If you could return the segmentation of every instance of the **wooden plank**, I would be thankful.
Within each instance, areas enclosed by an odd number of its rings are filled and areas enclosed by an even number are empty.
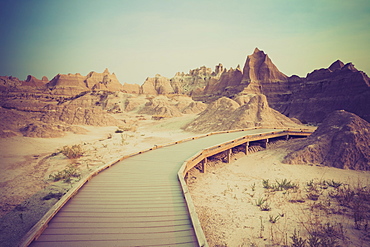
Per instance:
[[[145,198],[139,197],[141,198],[135,198],[135,200],[131,199],[129,200],[121,198],[116,198],[115,200],[111,199],[100,199],[102,198],[91,200],[80,200],[80,198],[75,198],[73,202],[76,206],[76,204],[83,206],[81,205],[89,205],[106,204],[110,204],[131,205],[144,205],[165,204],[184,204],[184,198],[182,197],[175,198],[171,197],[163,198],[155,197],[157,198]]]
[[[187,230],[183,231],[174,231],[168,232],[146,233],[142,233],[138,231],[135,233],[126,233],[92,234],[70,234],[62,235],[58,234],[52,235],[54,234],[43,235],[37,240],[40,242],[44,241],[51,242],[58,242],[81,241],[93,241],[116,240],[136,240],[137,243],[145,239],[156,241],[163,238],[173,238],[173,242],[180,239],[180,242],[185,241],[192,239],[193,234],[190,231]]]
[[[88,241],[80,242],[82,241],[71,242],[73,241],[67,242],[37,242],[32,244],[32,246],[39,247],[66,247],[64,246],[72,247],[76,247],[87,246],[92,247],[111,246],[130,247],[135,246],[139,246],[143,247],[148,246],[153,247],[157,246],[159,247],[168,246],[185,247],[189,247],[193,246],[196,247],[200,246],[196,242],[196,238],[191,240],[184,240],[184,242],[177,241],[171,242],[169,240],[165,242],[154,242],[151,240],[144,240],[139,243],[135,240],[122,240],[100,241]]]
[[[191,226],[191,225],[190,221],[182,220],[174,220],[170,221],[166,221],[136,222],[124,222],[126,223],[118,222],[111,222],[101,223],[99,224],[99,228],[114,228],[118,227],[125,228],[148,228],[169,227],[174,227],[180,225],[186,225]],[[87,228],[92,227],[92,224],[83,222],[73,223],[64,222],[58,223],[54,223],[50,222],[50,228]]]
[[[105,227],[107,228],[100,227],[96,227],[74,228],[54,228],[48,227],[44,232],[45,235],[54,234],[62,235],[67,234],[96,234],[123,233],[127,234],[129,233],[136,234],[139,232],[138,229],[129,227],[123,228],[125,227]],[[175,231],[182,231],[186,230],[191,232],[193,229],[192,225],[188,224],[183,225],[172,226],[156,227],[151,227],[153,228],[148,227],[140,228],[140,233],[157,233]]]
[[[167,217],[171,218],[182,217],[186,218],[186,212],[189,210],[193,226],[200,246],[208,246],[205,239],[202,239],[202,231],[194,209],[185,183],[182,179],[190,168],[196,165],[195,161],[182,162],[189,157],[193,157],[200,150],[205,147],[212,147],[213,150],[201,151],[198,157],[202,160],[214,152],[220,152],[250,141],[259,140],[293,134],[303,136],[311,134],[309,130],[295,129],[286,130],[282,129],[263,129],[256,128],[239,131],[227,131],[216,133],[211,133],[198,138],[189,138],[188,140],[171,143],[162,147],[158,146],[114,160],[90,175],[74,190],[70,191],[27,235],[22,243],[24,247],[40,234],[54,215],[59,211],[61,215],[50,222],[50,230],[57,226],[61,229],[71,227],[75,229],[81,228],[86,229],[92,226],[97,219],[102,223],[102,228],[142,228],[148,227],[137,220],[150,223],[149,227],[156,228],[175,226],[173,222],[181,225],[189,223],[189,219],[182,221],[166,221]],[[97,240],[93,242],[68,242],[68,245],[85,246],[89,243],[92,246],[104,243]],[[58,221],[71,220],[76,221],[72,225],[64,222],[57,223]],[[80,219],[84,220],[88,219],[92,224],[82,224]],[[120,243],[119,240],[109,240],[109,244]],[[187,207],[180,205],[185,196]],[[76,193],[81,188],[80,192],[70,202],[66,204]],[[148,202],[152,200],[157,204],[144,203],[143,198]],[[119,222],[120,226],[113,222],[103,223],[110,220]],[[177,171],[180,181],[181,188],[176,177]],[[160,186],[171,186],[167,189],[161,189]],[[75,214],[87,214],[83,217],[79,217]],[[48,246],[52,246],[56,242],[48,242]],[[103,204],[103,200],[108,200],[108,205]],[[159,203],[160,199],[169,204]],[[90,181],[86,186],[82,187],[86,181]],[[151,190],[149,186],[157,186]],[[99,215],[94,218],[92,214]],[[33,245],[41,242],[35,241]],[[117,214],[121,217],[114,218]],[[157,223],[154,219],[161,220]],[[101,173],[92,179],[97,173]],[[62,214],[70,214],[68,217]],[[121,222],[124,218],[126,222]],[[134,245],[138,245],[137,240]]]
[[[72,212],[70,211],[77,212],[93,212],[100,213],[105,212],[108,210],[111,212],[120,212],[124,215],[125,214],[144,213],[155,215],[167,214],[173,212],[180,212],[178,213],[184,212],[184,207],[163,208],[153,208],[149,207],[145,208],[136,208],[138,209],[133,208],[129,208],[115,207],[110,206],[108,207],[94,208],[90,208],[86,209],[82,207],[66,208],[62,210],[65,212]]]
[[[126,224],[124,223],[143,222],[164,222],[181,221],[188,222],[189,218],[187,214],[181,214],[183,215],[175,214],[173,215],[169,215],[154,217],[150,216],[146,216],[138,217],[139,216],[131,217],[125,217],[121,216],[111,217],[104,216],[106,217],[90,217],[78,216],[70,217],[62,216],[64,217],[59,216],[53,220],[53,224],[60,223],[91,223],[92,225],[104,223],[121,223]]]
[[[154,212],[142,211],[131,212],[113,211],[99,211],[99,215],[117,215],[117,217],[126,218],[129,220],[129,218],[133,218],[137,217],[138,218],[147,217],[151,217],[155,218],[160,217],[167,217],[179,215],[179,216],[184,215],[188,215],[188,211],[158,211]],[[87,214],[88,215],[93,214],[97,215],[97,211],[90,211],[92,210],[84,212],[82,211],[61,211],[59,212],[63,213]],[[49,224],[51,224],[55,218],[54,218]]]

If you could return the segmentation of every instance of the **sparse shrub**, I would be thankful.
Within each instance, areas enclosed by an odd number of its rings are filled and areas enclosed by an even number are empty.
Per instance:
[[[340,187],[342,184],[342,183],[334,181],[335,180],[327,181],[325,180],[323,183],[331,187],[336,188]]]
[[[255,200],[255,205],[259,207],[261,211],[270,211],[271,209],[270,205],[271,204],[267,203],[267,199],[260,197],[262,198],[257,198],[259,199]]]
[[[69,159],[75,159],[79,158],[83,156],[83,153],[81,145],[80,144],[76,145],[78,144],[70,146],[65,146],[59,151]]]
[[[359,230],[368,228],[368,222],[370,218],[370,189],[365,186],[358,185],[354,188],[352,188],[348,185],[346,186],[342,186],[338,187],[333,191],[329,195],[337,200],[341,206],[348,208],[352,211],[352,214],[354,221],[355,228]]]
[[[264,180],[263,178],[262,182],[263,188],[267,189],[271,189],[271,186],[269,184],[269,180],[268,179]]]
[[[292,240],[292,245],[290,246],[295,247],[302,247],[306,246],[306,240],[305,240],[301,237],[299,235],[299,231],[298,234],[295,228],[293,235],[290,237]]]
[[[306,183],[306,186],[310,188],[314,186],[314,180],[310,180],[310,181]]]
[[[267,201],[265,198],[260,197],[260,199],[259,197],[256,201],[255,199],[255,205],[259,207]]]
[[[280,218],[280,215],[278,215],[274,217],[271,215],[269,215],[269,222],[273,223],[273,224],[277,222]]]
[[[252,191],[255,191],[255,188],[256,186],[254,182],[251,186]]]
[[[70,164],[63,170],[53,174],[48,175],[50,176],[48,177],[54,181],[64,180],[62,181],[66,182],[70,182],[72,177],[79,178],[80,178],[81,175],[75,165]]]
[[[320,194],[315,191],[311,191],[307,194],[307,198],[311,200],[316,201],[319,199],[320,195]]]
[[[268,179],[262,181],[263,188],[268,189],[270,189],[274,191],[281,191],[285,190],[294,189],[298,188],[298,184],[296,184],[289,180],[289,181],[286,179],[284,179],[280,181],[276,180],[276,183],[272,184],[269,184],[269,180]]]
[[[338,223],[335,224],[327,223],[323,225],[317,225],[314,232],[309,233],[309,237],[307,243],[308,243],[310,247],[334,247],[339,246],[338,243],[338,239],[344,239],[344,232],[342,224]]]
[[[263,211],[270,211],[271,209],[270,204],[266,202],[264,203],[260,206],[260,210]]]
[[[291,181],[286,180],[288,179],[284,179],[280,181],[276,180],[277,186],[276,190],[286,190],[298,188],[298,187],[299,186]]]
[[[309,247],[319,247],[321,245],[321,241],[319,237],[313,234],[310,234],[307,242]]]

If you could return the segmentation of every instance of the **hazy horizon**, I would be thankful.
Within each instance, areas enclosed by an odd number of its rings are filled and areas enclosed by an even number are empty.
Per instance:
[[[121,83],[133,83],[142,84],[146,78],[160,74],[167,77],[173,77],[176,72],[185,72],[203,66],[213,68],[220,62],[226,68],[243,66],[247,55],[252,54],[256,47],[268,54],[279,70],[289,76],[294,74],[304,76],[315,69],[325,68],[338,59],[346,63],[351,62],[360,70],[370,73],[370,46],[370,2],[366,0],[342,1],[331,0],[321,1],[315,0],[291,1],[287,0],[241,1],[165,1],[161,0],[153,1],[144,0],[128,1],[101,1],[73,0],[57,1],[35,0],[36,1],[2,0],[0,4],[0,28],[2,35],[0,42],[0,75],[14,76],[24,80],[30,74],[40,79],[43,75],[51,79],[57,74],[79,73],[85,75],[91,71],[102,72],[106,68],[115,73]]]

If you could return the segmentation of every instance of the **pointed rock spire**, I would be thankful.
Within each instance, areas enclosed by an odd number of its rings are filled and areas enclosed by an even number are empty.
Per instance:
[[[254,53],[257,53],[262,51],[260,50],[256,47],[254,51]]]
[[[278,70],[278,69],[273,63],[267,54],[255,47],[254,54],[247,56],[247,59],[243,69],[243,77],[242,84],[249,84],[250,82],[254,82],[261,81],[266,82],[285,81],[287,78],[287,76]]]
[[[344,63],[342,61],[338,60],[336,60],[336,61],[332,63],[329,67],[329,70],[334,71],[338,69],[341,69],[344,65]]]
[[[109,70],[107,69],[109,68],[106,68],[103,73],[106,74],[110,74]]]

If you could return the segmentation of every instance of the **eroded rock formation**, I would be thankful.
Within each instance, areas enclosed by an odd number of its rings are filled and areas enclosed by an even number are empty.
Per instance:
[[[335,61],[329,68],[316,70],[308,74],[306,78],[301,78],[293,77],[289,79],[288,88],[285,101],[283,97],[273,99],[270,98],[272,106],[287,116],[297,118],[304,122],[319,123],[331,112],[337,110],[345,110],[354,113],[370,122],[370,85],[368,76],[363,72],[356,69],[352,63],[344,64],[340,61]]]
[[[170,83],[169,79],[158,74],[153,78],[149,78],[149,76],[141,87],[141,94],[153,95],[162,94],[170,94],[174,93],[174,91]]]
[[[352,113],[347,112],[343,110],[335,111],[328,115],[314,133],[305,140],[293,151],[286,156],[284,160],[285,163],[294,164],[309,164],[316,163],[339,168],[359,170],[370,170],[370,124],[363,119]]]
[[[246,95],[238,95],[235,100],[225,97],[220,98],[212,103],[200,114],[198,118],[184,127],[185,130],[195,132],[208,132],[255,127],[268,127],[297,126],[297,124],[285,116],[273,109],[269,107],[265,96],[261,94],[248,94]]]
[[[178,117],[183,115],[181,114],[191,114],[198,113],[202,111],[206,108],[206,104],[201,102],[193,101],[190,97],[186,96],[180,96],[176,95],[172,97],[168,97],[163,95],[161,95],[150,99],[150,101],[146,103],[144,107],[139,111],[140,114],[144,114],[155,115],[163,117]]]
[[[123,87],[116,77],[115,73],[111,74],[107,68],[103,73],[91,72],[86,76],[82,76],[80,73],[74,74],[69,74],[65,75],[63,74],[59,74],[52,79],[46,86],[55,94],[64,95],[74,95],[78,94],[82,92],[95,90],[118,91],[123,90]]]
[[[261,125],[264,121],[259,112],[273,112],[270,107],[291,118],[295,118],[305,123],[320,123],[331,111],[343,109],[356,114],[370,122],[370,79],[364,72],[358,71],[352,63],[345,64],[338,59],[327,68],[315,70],[304,78],[296,76],[288,77],[278,70],[267,54],[257,48],[247,57],[243,69],[239,66],[226,70],[222,64],[218,64],[213,70],[204,66],[191,70],[187,73],[179,72],[171,79],[158,75],[147,79],[142,86],[135,84],[121,84],[113,74],[106,69],[103,73],[91,72],[85,76],[78,74],[59,74],[49,81],[45,76],[41,80],[29,75],[25,81],[9,76],[0,76],[0,106],[10,111],[5,111],[6,115],[18,111],[22,114],[27,113],[35,119],[40,119],[39,114],[43,115],[42,119],[54,119],[63,123],[74,124],[83,124],[104,125],[114,122],[109,120],[92,120],[92,115],[96,114],[100,118],[106,113],[121,113],[127,111],[136,111],[153,115],[178,116],[182,114],[197,113],[204,111],[207,105],[201,102],[212,103],[212,107],[206,110],[202,116],[208,112],[213,112],[218,115],[220,119],[209,118],[214,123],[204,123],[205,128],[198,131],[219,130],[212,125],[216,123],[224,128],[241,128]],[[273,114],[279,122],[269,121],[279,126],[281,121],[287,121],[275,112]],[[222,122],[223,118],[228,118],[232,115],[234,123]],[[4,136],[12,135],[14,129],[10,128],[3,133]],[[30,129],[45,129],[40,124]],[[222,111],[228,104],[231,108],[226,111]],[[201,116],[198,121],[203,122]],[[24,122],[28,124],[33,122]]]

